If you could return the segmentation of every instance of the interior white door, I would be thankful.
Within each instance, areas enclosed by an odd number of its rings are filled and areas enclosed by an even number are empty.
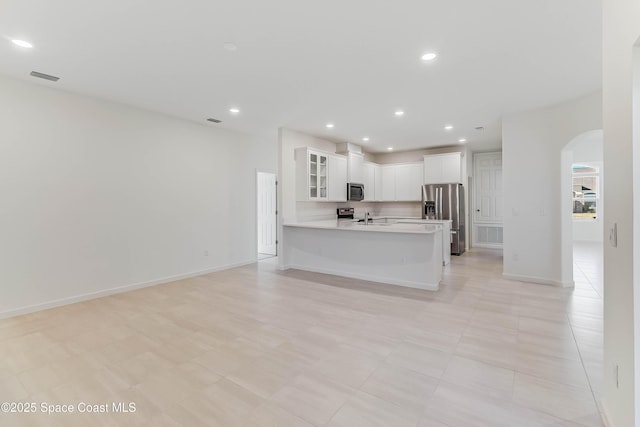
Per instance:
[[[501,153],[482,153],[475,156],[476,189],[474,219],[476,223],[501,223],[503,219],[502,161],[502,157]]]
[[[472,241],[474,246],[492,247],[497,248],[502,247],[503,239],[503,197],[502,174],[502,153],[482,153],[474,155],[474,173],[473,224]]]
[[[259,254],[277,255],[277,247],[276,243],[277,237],[277,228],[276,179],[276,175],[271,173],[257,172],[257,204],[258,238],[257,245]]]

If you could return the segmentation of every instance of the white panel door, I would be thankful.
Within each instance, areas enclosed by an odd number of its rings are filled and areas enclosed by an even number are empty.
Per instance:
[[[476,177],[475,182],[475,204],[474,221],[477,223],[501,223],[503,219],[502,161],[501,153],[484,153],[475,155],[475,173]]]
[[[258,253],[263,254],[276,255],[277,223],[277,217],[276,213],[277,209],[276,200],[276,174],[258,172],[257,177],[257,201],[258,239],[257,243],[258,249]]]

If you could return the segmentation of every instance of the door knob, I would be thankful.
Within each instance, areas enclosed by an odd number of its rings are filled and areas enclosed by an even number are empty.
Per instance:
[[[476,209],[476,212],[480,212],[480,209]]]

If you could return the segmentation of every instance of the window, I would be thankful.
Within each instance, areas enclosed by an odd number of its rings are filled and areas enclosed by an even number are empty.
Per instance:
[[[572,165],[573,171],[573,220],[596,220],[598,212],[597,207],[599,203],[599,169],[596,167],[578,164]]]

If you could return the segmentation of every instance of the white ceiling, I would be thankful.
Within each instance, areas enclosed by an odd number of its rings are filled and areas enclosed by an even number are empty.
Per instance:
[[[467,137],[470,148],[479,150],[500,147],[501,118],[504,114],[548,105],[595,91],[601,88],[601,0],[325,0],[321,1],[287,0],[185,0],[114,0],[98,2],[83,0],[3,0],[0,6],[0,74],[132,105],[213,126],[263,134],[283,126],[341,141],[362,144],[367,151],[400,150],[457,144],[458,138]],[[61,77],[55,84],[28,76],[32,70]],[[13,38],[25,39],[35,46],[29,51],[9,43]],[[439,58],[427,64],[420,59],[421,54],[435,50]],[[242,112],[232,117],[227,110],[236,105]],[[236,51],[225,50],[223,44],[229,42],[238,46]],[[210,116],[224,121],[216,125],[204,121]],[[456,129],[447,133],[442,127],[450,122]],[[394,116],[396,108],[406,111],[403,117]],[[335,123],[335,129],[326,129],[327,122]],[[372,139],[364,145],[361,140],[364,135]],[[485,132],[473,130],[484,125]]]

